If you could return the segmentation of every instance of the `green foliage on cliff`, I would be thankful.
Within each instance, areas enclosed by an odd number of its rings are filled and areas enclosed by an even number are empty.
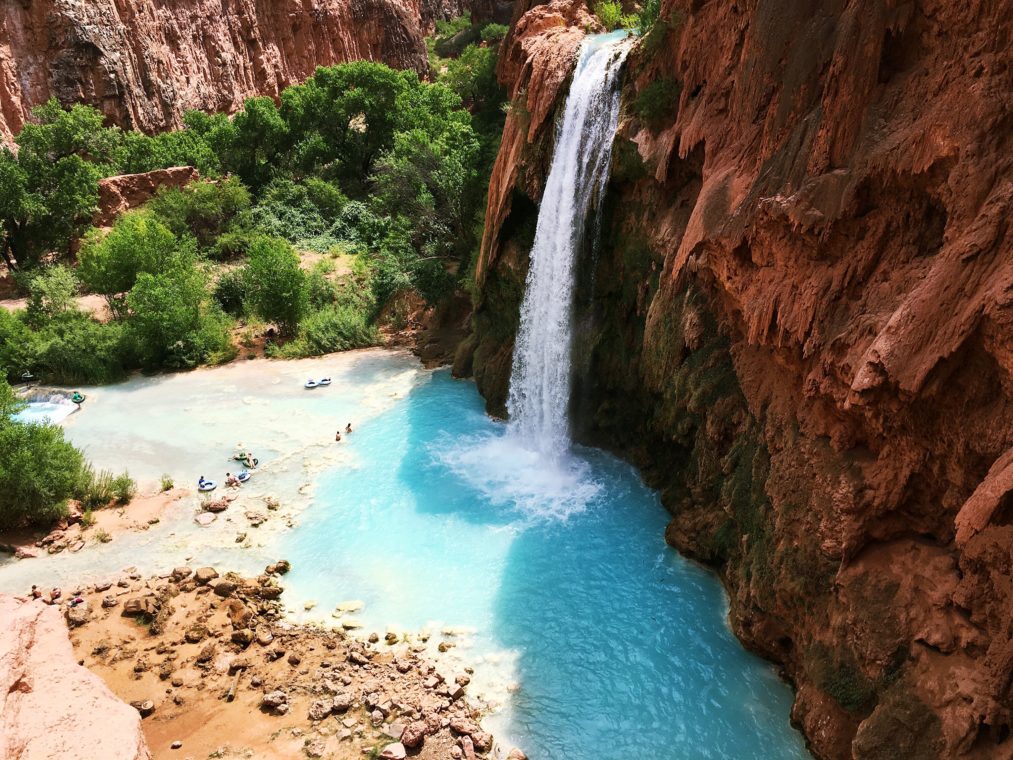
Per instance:
[[[650,129],[656,130],[674,117],[678,109],[681,87],[677,81],[667,77],[663,77],[648,84],[638,95],[633,105],[633,111]]]
[[[602,0],[594,5],[594,14],[605,29],[611,31],[619,28],[634,29],[640,25],[640,18],[635,14],[623,14],[622,3],[617,0]]]

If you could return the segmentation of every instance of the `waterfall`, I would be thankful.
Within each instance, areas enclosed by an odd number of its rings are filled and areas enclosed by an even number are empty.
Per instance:
[[[570,440],[568,410],[571,388],[571,354],[575,264],[582,246],[588,213],[602,194],[607,178],[619,109],[618,76],[632,41],[623,33],[589,37],[582,44],[564,112],[556,134],[555,149],[538,216],[514,353],[508,401],[510,432],[527,447],[554,458],[568,451]]]

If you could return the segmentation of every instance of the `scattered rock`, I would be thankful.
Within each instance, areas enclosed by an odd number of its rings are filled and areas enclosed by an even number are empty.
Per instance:
[[[196,515],[194,519],[196,523],[202,526],[208,526],[214,522],[217,518],[216,514],[210,512],[202,511]]]
[[[183,566],[172,569],[171,578],[175,581],[180,582],[188,578],[193,572],[191,568],[187,566]]]
[[[125,602],[121,614],[124,616],[132,617],[149,616],[154,617],[159,613],[160,605],[154,596],[134,597]]]
[[[225,598],[233,594],[237,588],[237,584],[231,580],[225,579],[214,584],[213,590],[216,595]]]
[[[176,750],[181,748],[183,743],[179,740],[175,740],[177,741],[173,741],[170,745],[170,749]]]
[[[311,741],[304,746],[304,751],[307,756],[311,758],[322,758],[326,751],[326,745],[324,741],[318,738]]]
[[[198,585],[207,585],[213,580],[219,577],[219,573],[212,567],[203,567],[196,570],[194,578]]]
[[[289,711],[288,696],[284,691],[276,690],[263,695],[261,702],[261,708],[266,711],[279,715],[284,715]]]
[[[333,707],[333,701],[321,699],[311,703],[308,714],[309,719],[313,721],[318,721],[322,720],[331,714]]]
[[[290,562],[286,560],[280,560],[271,564],[266,567],[265,572],[270,575],[283,575],[289,572],[291,568]]]
[[[206,638],[210,633],[204,624],[196,623],[187,628],[184,634],[185,642],[193,644],[198,643]]]
[[[379,756],[382,760],[405,760],[407,754],[405,746],[399,742],[386,745],[381,752]]]
[[[79,627],[87,623],[90,619],[90,613],[87,604],[79,604],[73,607],[68,607],[66,611],[66,618],[67,622],[70,627]]]
[[[256,634],[255,634],[257,643],[262,646],[266,646],[272,643],[274,639],[273,635],[270,629],[264,626],[259,626],[256,630]]]
[[[507,756],[507,760],[528,760],[528,758],[524,752],[518,748],[513,748]]]
[[[419,747],[423,744],[427,731],[427,724],[422,721],[414,721],[407,726],[400,737],[401,742],[406,748],[413,749]]]
[[[101,604],[102,608],[110,608],[114,607],[118,605],[118,601],[115,596],[109,595],[103,597]]]

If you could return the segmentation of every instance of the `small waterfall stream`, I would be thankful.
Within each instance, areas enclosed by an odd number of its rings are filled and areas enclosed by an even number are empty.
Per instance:
[[[541,203],[514,352],[508,403],[511,434],[543,455],[555,458],[569,450],[570,436],[568,417],[571,383],[572,316],[574,293],[574,269],[583,241],[588,213],[603,191],[607,178],[619,110],[618,76],[633,39],[615,34],[587,38],[583,43],[556,137],[554,154]]]

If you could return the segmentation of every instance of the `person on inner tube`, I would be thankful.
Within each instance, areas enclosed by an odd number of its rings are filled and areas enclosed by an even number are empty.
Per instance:
[[[231,473],[227,473],[226,480],[226,487],[240,486],[241,484],[237,477]]]
[[[198,484],[199,488],[203,488],[208,481],[207,482],[205,478],[202,474],[199,479]]]

